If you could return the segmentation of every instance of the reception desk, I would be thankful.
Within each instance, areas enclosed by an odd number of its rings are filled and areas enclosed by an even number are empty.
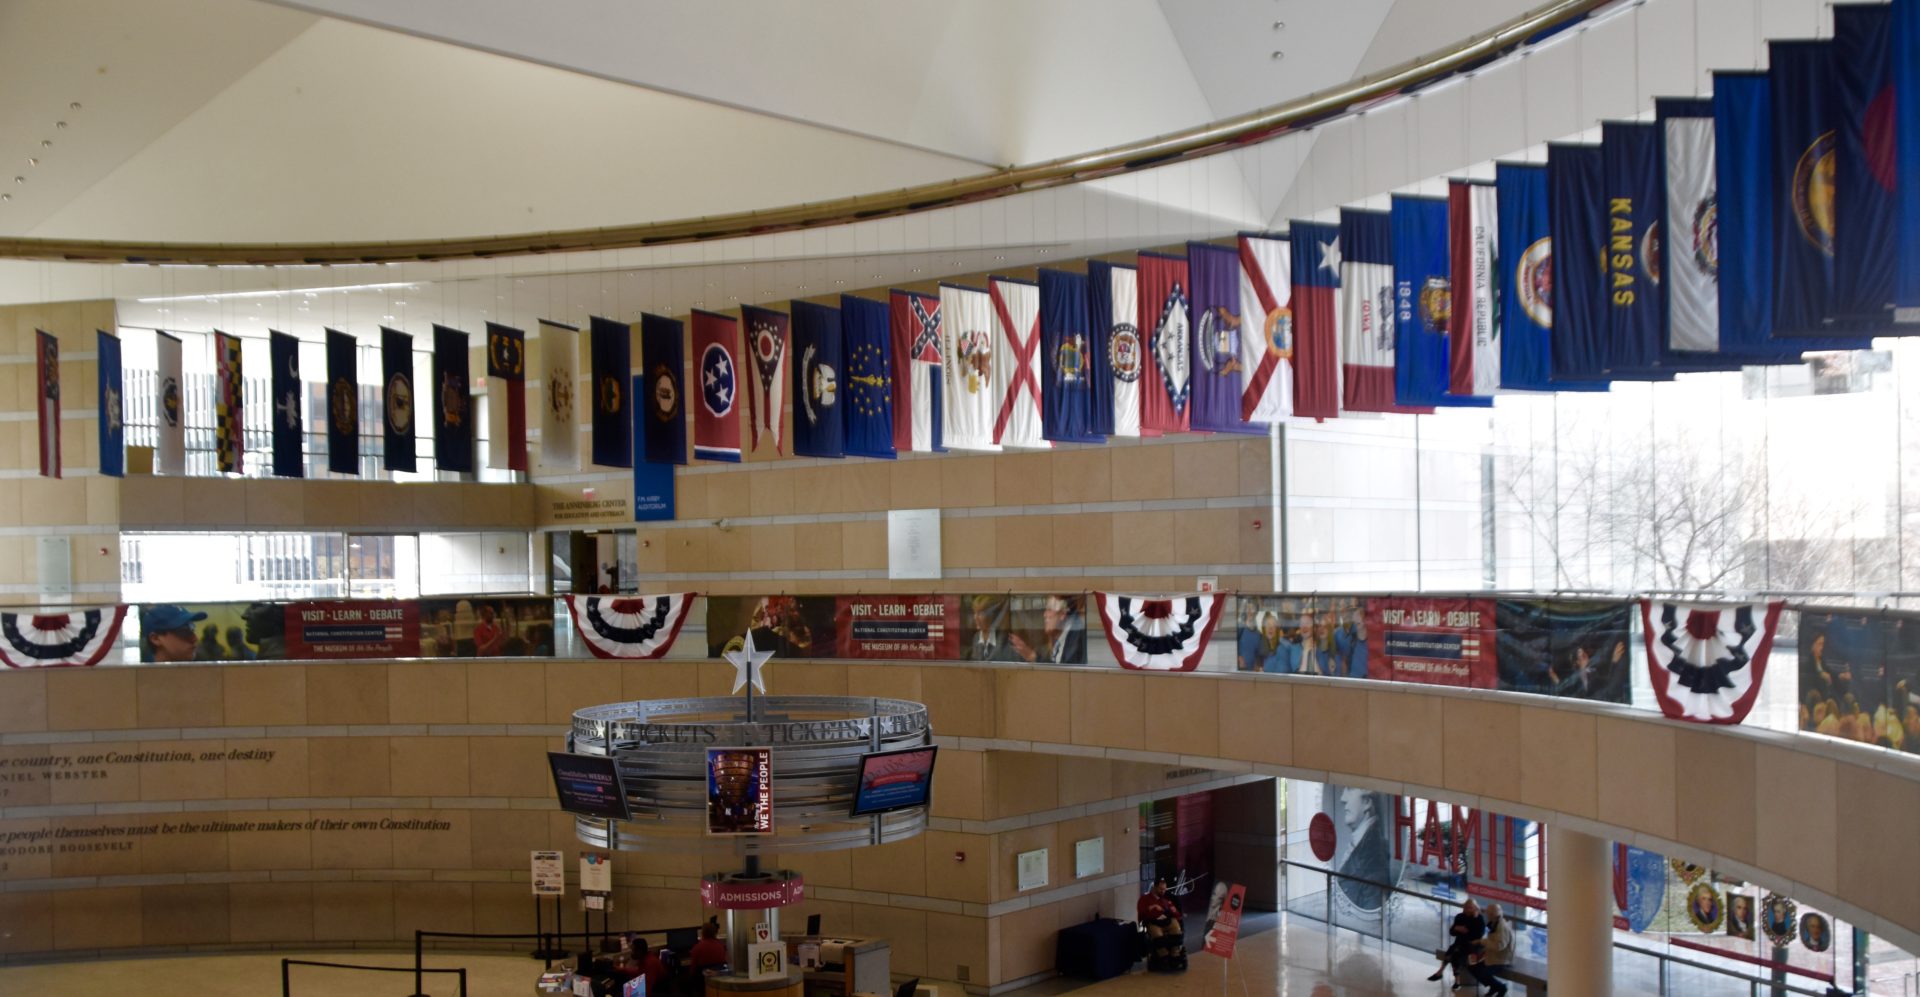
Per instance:
[[[799,965],[804,975],[805,997],[850,997],[855,994],[891,994],[890,944],[886,939],[820,935],[816,936],[789,936],[782,939],[787,945],[790,964]],[[803,954],[818,953],[818,965],[806,965]]]
[[[735,995],[746,994],[755,997],[802,997],[804,977],[799,970],[790,966],[785,976],[754,978],[743,975],[712,973],[705,977],[705,997],[731,997]]]

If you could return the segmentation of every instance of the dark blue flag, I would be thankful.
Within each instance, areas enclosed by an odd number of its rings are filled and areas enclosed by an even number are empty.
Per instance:
[[[1496,186],[1500,255],[1501,388],[1519,390],[1605,390],[1605,382],[1559,382],[1552,379],[1551,359],[1553,264],[1547,193],[1547,168],[1541,164],[1496,163]]]
[[[840,312],[844,369],[842,414],[843,422],[843,448],[846,455],[885,459],[895,459],[892,358],[889,303],[842,294]]]
[[[1447,332],[1451,309],[1448,204],[1444,199],[1395,195],[1391,200],[1390,218],[1394,280],[1395,375],[1394,402],[1400,406],[1481,407],[1492,405],[1489,396],[1456,396],[1448,393],[1450,356]]]
[[[628,324],[593,316],[590,324],[592,427],[592,464],[614,467],[631,467],[633,459],[631,400],[628,390],[631,373],[631,329]]]
[[[802,301],[791,302],[792,391],[794,440],[793,452],[800,456],[841,457],[844,451],[843,417],[840,410],[844,369],[841,334],[841,317],[838,309]]]
[[[1834,231],[1834,313],[1843,320],[1863,321],[1873,326],[1890,325],[1890,308],[1894,300],[1896,199],[1894,93],[1889,7],[1881,4],[1837,4],[1832,7],[1834,20],[1833,50],[1835,78]]]
[[[1237,243],[1231,247],[1191,241],[1187,247],[1192,346],[1191,428],[1195,431],[1266,434],[1266,424],[1250,424],[1242,419],[1245,376],[1239,338],[1244,334],[1263,336],[1258,327],[1264,316],[1257,317],[1253,331],[1242,328],[1240,284],[1240,259]]]
[[[1700,369],[1705,365],[1686,361],[1662,348],[1665,299],[1660,279],[1661,253],[1659,220],[1665,200],[1658,126],[1652,123],[1602,122],[1602,149],[1606,204],[1605,290],[1609,375],[1614,380],[1670,380],[1677,369]]]
[[[1043,405],[1043,436],[1055,442],[1104,442],[1104,438],[1092,434],[1089,425],[1092,415],[1092,342],[1088,322],[1088,281],[1085,275],[1043,268],[1039,272],[1041,350],[1044,373],[1041,394]]]
[[[1834,190],[1837,143],[1834,113],[1837,95],[1831,41],[1794,40],[1769,42],[1770,83],[1773,117],[1774,317],[1773,336],[1781,338],[1870,332],[1874,323],[1836,318],[1834,250]]]
[[[281,477],[303,477],[304,401],[299,372],[299,343],[296,337],[280,332],[270,330],[269,337],[271,373],[271,407],[272,474]]]
[[[688,462],[684,374],[684,329],[681,321],[644,313],[641,319],[642,367],[644,372],[640,379],[646,393],[639,395],[635,418],[644,428],[638,435],[643,460],[657,463],[684,465]]]
[[[99,469],[103,476],[124,477],[124,398],[120,339],[103,330],[97,330],[97,374]]]
[[[1604,158],[1599,146],[1549,143],[1547,173],[1549,223],[1552,235],[1550,374],[1552,381],[1606,381],[1608,361],[1607,340],[1608,330],[1602,253],[1605,239]]]
[[[359,392],[357,362],[357,343],[354,337],[338,330],[326,329],[326,391],[329,470],[334,473],[358,475],[359,471]]]
[[[466,332],[435,324],[431,372],[435,462],[438,470],[470,474],[474,469],[474,432],[469,372],[469,341]]]
[[[641,459],[633,461],[633,508],[635,521],[672,521],[676,516],[675,469],[672,463]],[[649,405],[634,405],[635,438],[645,440],[654,420]],[[652,375],[633,375],[630,382],[630,390],[635,396],[654,388],[649,383]],[[643,354],[645,350],[646,321],[654,316],[643,315]],[[684,406],[675,405],[684,412]]]
[[[1920,177],[1920,0],[1894,0],[1890,5],[1891,72],[1894,89],[1894,139],[1897,176]],[[1909,195],[1894,198],[1895,281],[1893,290],[1895,305],[1903,308],[1920,306],[1920,192],[1913,192],[1914,184],[1907,184]]]
[[[1093,376],[1089,385],[1089,416],[1087,424],[1088,435],[1103,439],[1115,435],[1114,380],[1111,353],[1113,330],[1115,326],[1112,271],[1115,264],[1106,261],[1087,260],[1087,296],[1088,334],[1090,366]]]
[[[387,471],[412,472],[417,470],[414,374],[411,336],[394,329],[382,327],[382,384],[384,439],[384,465]]]

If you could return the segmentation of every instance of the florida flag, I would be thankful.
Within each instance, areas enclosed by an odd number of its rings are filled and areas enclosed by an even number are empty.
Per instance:
[[[1140,393],[1143,353],[1142,339],[1137,324],[1137,271],[1132,267],[1095,260],[1088,262],[1090,324],[1103,331],[1110,387],[1111,409],[1108,436],[1137,437],[1141,435],[1140,414],[1141,408]]]
[[[942,436],[947,447],[969,450],[998,451],[994,428],[1006,393],[1004,382],[996,384],[996,341],[992,301],[987,291],[942,283],[939,302],[943,349]]]
[[[1641,610],[1650,680],[1659,703],[1666,717],[1715,724],[1737,724],[1746,718],[1760,690],[1784,602],[1726,605],[1641,600]]]
[[[1003,390],[993,429],[993,443],[1024,448],[1049,448],[1053,444],[1044,437],[1044,417],[1041,406],[1042,365],[1040,356],[1039,293],[1037,283],[994,276],[989,283],[995,334],[993,369],[995,385]]]
[[[1244,234],[1238,238],[1242,327],[1240,343],[1245,382],[1241,400],[1241,418],[1250,423],[1275,423],[1292,413],[1294,326],[1291,304],[1291,248],[1287,239]]]
[[[1140,381],[1141,401],[1141,427],[1143,435],[1187,431],[1190,426],[1189,406],[1191,382],[1190,300],[1187,261],[1183,258],[1142,252],[1138,258],[1138,326],[1143,344]]]
[[[1499,330],[1497,300],[1498,259],[1497,196],[1493,184],[1463,180],[1449,181],[1449,240],[1452,299],[1448,328],[1450,357],[1448,394],[1466,396],[1491,394],[1499,387]]]
[[[738,399],[739,373],[737,362],[738,326],[732,317],[697,310],[692,313],[692,338],[696,381],[693,392],[698,401],[695,407],[695,457],[704,461],[740,462],[740,435]]]
[[[755,306],[742,306],[742,320],[746,325],[748,351],[752,359],[753,375],[748,379],[750,448],[758,451],[763,432],[769,436],[777,453],[784,453],[785,397],[790,339],[789,316]]]
[[[893,449],[900,452],[943,452],[943,348],[941,299],[937,296],[894,289],[890,294],[890,366],[893,391],[892,401]]]

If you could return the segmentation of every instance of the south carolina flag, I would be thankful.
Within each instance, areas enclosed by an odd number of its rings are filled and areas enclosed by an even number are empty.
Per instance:
[[[57,338],[46,331],[36,330],[36,342],[39,454],[39,469],[42,476],[60,478],[62,474],[60,427],[60,403],[61,387],[59,365],[59,350]]]
[[[1138,257],[1138,324],[1142,338],[1141,387],[1141,426],[1143,435],[1187,431],[1190,427],[1191,358],[1190,303],[1187,261],[1183,258],[1143,252]]]
[[[525,347],[523,330],[488,321],[486,325],[487,341],[487,370],[489,405],[489,441],[488,466],[520,471],[528,470],[525,398]]]
[[[299,341],[295,336],[269,329],[269,351],[271,368],[270,389],[272,393],[271,433],[273,474],[282,477],[304,477],[304,392],[299,373]]]
[[[1450,256],[1452,307],[1448,328],[1450,355],[1448,394],[1457,396],[1490,395],[1498,388],[1500,352],[1497,295],[1498,236],[1496,190],[1491,183],[1452,179],[1449,183]]]
[[[1341,284],[1342,247],[1339,228],[1335,225],[1295,220],[1290,226],[1295,347],[1294,415],[1303,418],[1325,419],[1337,417],[1341,404],[1341,350],[1340,317],[1335,295]]]
[[[748,379],[748,413],[750,450],[759,450],[762,433],[769,437],[777,453],[784,453],[784,433],[790,338],[790,321],[788,315],[755,306],[742,306],[741,319],[746,331],[748,353],[751,358],[752,375]]]
[[[1132,267],[1095,260],[1088,262],[1089,282],[1089,320],[1092,327],[1101,330],[1109,380],[1110,412],[1103,429],[1109,435],[1119,437],[1140,437],[1140,379],[1142,371],[1143,347],[1137,323],[1137,271]]]
[[[994,422],[993,441],[999,445],[1029,448],[1048,448],[1053,444],[1044,437],[1044,421],[1041,406],[1042,363],[1040,358],[1039,295],[1037,283],[994,276],[988,283],[995,330],[993,373],[996,388],[1005,390]]]
[[[894,450],[900,452],[943,452],[943,390],[947,387],[942,365],[944,345],[941,297],[902,290],[892,290],[889,304],[890,336],[888,364],[892,383],[891,408]]]
[[[1240,343],[1245,382],[1241,400],[1241,417],[1249,423],[1268,424],[1280,421],[1292,412],[1294,327],[1291,305],[1291,247],[1285,238],[1241,234],[1238,244],[1242,325]]]
[[[994,425],[1006,393],[1004,383],[996,385],[995,370],[996,339],[992,301],[987,291],[942,283],[940,288],[943,370],[943,440],[949,448],[997,452],[1001,447],[995,440]]]
[[[707,461],[740,462],[740,435],[738,398],[739,372],[737,362],[738,326],[732,317],[697,310],[692,313],[692,337],[695,368],[695,457]]]
[[[1395,405],[1394,399],[1395,327],[1393,300],[1392,234],[1389,216],[1385,212],[1345,209],[1341,211],[1340,307],[1341,311],[1343,406],[1355,412],[1398,412],[1431,411]]]

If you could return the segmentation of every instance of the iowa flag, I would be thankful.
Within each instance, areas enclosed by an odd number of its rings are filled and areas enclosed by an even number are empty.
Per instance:
[[[998,452],[994,429],[1005,391],[1004,383],[996,385],[995,370],[997,347],[992,301],[987,291],[942,283],[939,300],[943,343],[943,440],[949,448]]]
[[[487,370],[489,405],[489,441],[488,466],[517,471],[528,471],[525,383],[525,338],[522,330],[489,321],[486,325],[487,343]]]
[[[1291,258],[1289,242],[1283,237],[1240,235],[1238,242],[1241,330],[1241,363],[1245,377],[1241,400],[1241,417],[1251,424],[1270,424],[1280,421],[1292,413],[1294,325],[1291,303]]]
[[[892,460],[896,455],[896,411],[894,404],[897,370],[893,359],[890,303],[842,294],[840,312],[844,372],[842,388],[843,445],[846,455]],[[937,437],[937,415],[921,424],[918,413],[909,413],[906,427],[910,450],[916,430]],[[938,364],[918,375],[929,382],[928,390],[937,390],[939,382]],[[933,332],[932,355],[939,356],[937,323]],[[937,313],[937,298],[931,306]],[[909,380],[917,376],[909,369]]]
[[[1141,426],[1143,435],[1188,431],[1190,424],[1189,406],[1192,382],[1189,279],[1186,259],[1153,253],[1141,253],[1138,257],[1138,324],[1143,340],[1141,384]]]
[[[37,410],[39,449],[39,471],[42,476],[56,478],[62,477],[62,460],[60,430],[61,388],[58,340],[53,334],[36,329]]]
[[[1391,412],[1412,411],[1394,403],[1395,330],[1391,223],[1386,212],[1342,209],[1340,216],[1340,273],[1339,290],[1342,338],[1342,407],[1354,412]]]
[[[993,372],[996,390],[1004,391],[994,425],[993,440],[998,445],[1028,448],[1048,448],[1052,443],[1045,438],[1041,398],[1042,361],[1040,356],[1039,293],[1037,283],[994,276],[989,282],[989,295],[993,312],[995,334]]]
[[[895,289],[889,294],[890,338],[886,352],[891,388],[892,450],[900,452],[944,452],[943,397],[949,379],[942,365],[946,347],[942,324],[941,297]],[[867,453],[868,456],[889,456],[893,454]]]
[[[1088,264],[1089,280],[1089,322],[1092,327],[1101,331],[1102,349],[1106,358],[1108,408],[1100,431],[1107,435],[1121,437],[1141,436],[1140,418],[1141,406],[1140,390],[1144,348],[1137,323],[1137,294],[1138,276],[1135,268],[1091,259]]]
[[[752,369],[748,382],[749,449],[759,450],[762,434],[768,437],[777,453],[784,453],[784,434],[790,339],[790,321],[787,315],[760,307],[743,306],[741,312]]]
[[[698,459],[720,462],[740,462],[739,370],[737,362],[739,337],[736,320],[728,316],[696,310],[692,315],[692,337],[696,383],[694,454]]]

